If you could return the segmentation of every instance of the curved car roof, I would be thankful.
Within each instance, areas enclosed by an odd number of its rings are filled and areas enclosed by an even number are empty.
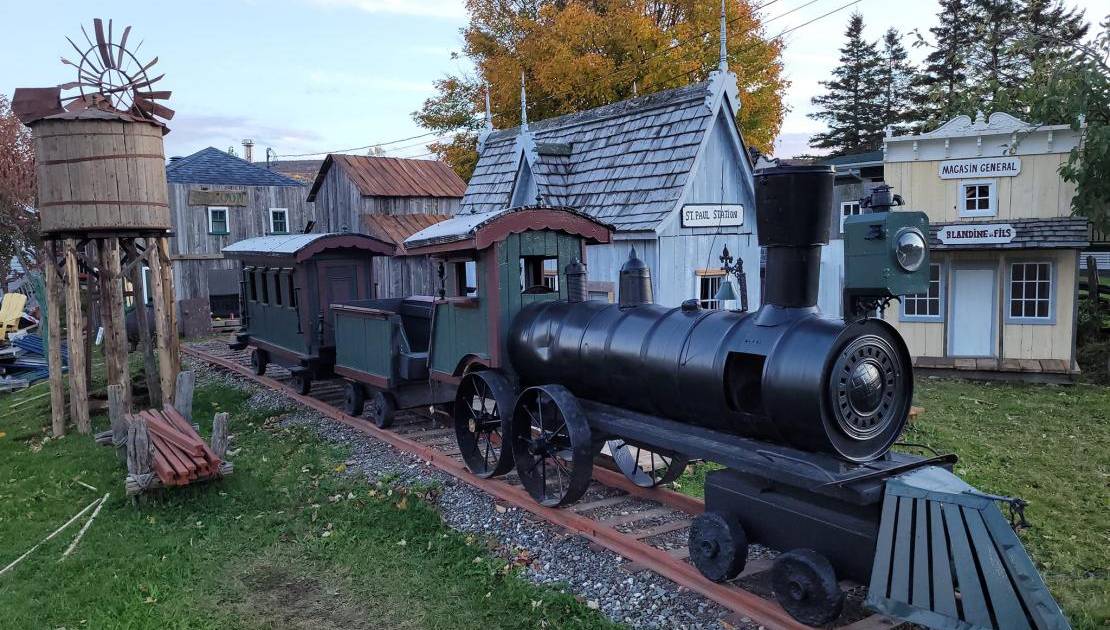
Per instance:
[[[292,258],[299,262],[325,250],[342,248],[363,250],[373,254],[390,256],[396,254],[396,246],[380,239],[365,234],[342,232],[340,233],[318,233],[263,236],[241,240],[223,248],[223,253],[230,258],[241,258],[259,256],[268,256]]]

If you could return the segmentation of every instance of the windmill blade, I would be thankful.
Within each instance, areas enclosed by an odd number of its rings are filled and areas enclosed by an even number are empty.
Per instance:
[[[94,18],[94,30],[98,49],[102,60],[106,68],[114,68],[114,62],[110,54],[108,46],[105,40],[103,21],[99,18]]]
[[[123,59],[127,41],[131,28],[130,24],[124,29],[119,47],[117,62],[117,68],[123,68]]]
[[[68,90],[80,87],[100,87],[96,84],[87,82],[79,81],[73,81],[62,84],[58,86],[61,90]]]
[[[137,91],[136,94],[137,97],[151,100],[156,99],[165,100],[170,98],[172,92],[167,90],[168,91]]]
[[[141,82],[128,84],[132,87],[136,89],[145,88],[162,79],[166,75],[162,74],[152,79],[149,79]]]
[[[153,66],[158,62],[159,59],[156,55],[153,59],[140,69],[138,73],[145,73]]]
[[[67,36],[66,38],[76,52],[77,52],[78,58],[83,58],[85,55],[85,51],[83,51],[74,43],[72,39]],[[77,64],[70,64],[73,65]]]
[[[139,98],[135,98],[135,105],[141,110],[149,114],[163,118],[167,120],[172,119],[175,113],[172,109],[158,104],[150,100]]]
[[[95,47],[95,45],[92,40],[89,36],[83,24],[81,27],[82,32],[86,39],[90,47],[91,48]]]

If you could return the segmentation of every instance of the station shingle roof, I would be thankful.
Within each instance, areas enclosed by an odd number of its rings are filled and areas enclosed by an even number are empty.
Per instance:
[[[543,205],[570,207],[626,231],[651,230],[674,209],[691,174],[696,156],[715,112],[706,105],[713,88],[709,80],[529,124],[528,134],[534,142],[532,170]],[[493,212],[508,207],[518,166],[519,139],[528,142],[519,128],[494,131],[485,138],[482,153],[463,199],[460,214]]]
[[[275,172],[268,170],[262,166],[231,155],[213,147],[208,147],[186,157],[171,160],[165,169],[168,183],[249,186],[304,186],[300,182]]]

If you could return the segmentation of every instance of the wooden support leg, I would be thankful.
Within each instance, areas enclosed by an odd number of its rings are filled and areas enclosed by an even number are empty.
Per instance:
[[[148,390],[151,408],[162,408],[161,390],[154,350],[154,341],[150,331],[150,323],[143,293],[143,263],[134,239],[125,239],[124,243],[128,256],[133,261],[129,274],[135,308],[136,322],[139,334],[141,350],[143,355],[145,377]],[[148,291],[153,292],[153,288],[149,287]]]
[[[99,292],[95,286],[91,273],[85,285],[85,295],[86,313],[84,318],[85,370],[85,380],[86,384],[92,383],[92,372],[94,352],[94,341],[100,325],[100,307]],[[96,254],[97,248],[91,243],[87,243],[78,258],[83,257],[88,268],[93,268],[96,264]]]
[[[87,358],[85,350],[84,327],[85,322],[81,305],[81,297],[80,280],[78,271],[76,243],[74,239],[65,239],[64,246],[66,281],[68,348],[70,359],[69,373],[70,377],[70,398],[71,412],[79,433],[86,434],[92,432],[88,406],[88,393],[86,375],[86,362]]]
[[[116,339],[111,328],[110,295],[108,264],[109,248],[106,239],[98,241],[96,247],[97,255],[95,259],[97,285],[98,289],[97,294],[99,304],[100,324],[104,330],[102,345],[105,364],[105,371],[108,385],[122,385],[124,378],[120,365],[116,359],[118,352],[116,345]],[[90,317],[90,337],[96,323]],[[92,282],[90,277],[90,287]]]
[[[44,265],[47,299],[45,314],[47,321],[47,353],[51,407],[52,435],[59,438],[65,434],[65,398],[61,346],[62,342],[61,327],[61,319],[65,311],[62,305],[63,299],[62,280],[58,272],[55,241],[45,241],[44,246],[46,261]]]
[[[180,369],[180,345],[179,326],[175,298],[172,264],[169,252],[169,239],[165,237],[156,239],[157,248],[162,262],[161,266],[163,294],[166,304],[166,310],[169,321],[169,329],[171,333],[168,343],[173,367]]]
[[[155,240],[148,240],[148,258],[154,310],[156,335],[156,343],[159,367],[159,375],[163,406],[173,403],[176,371],[172,358],[170,346],[170,336],[176,336],[176,332],[171,329],[172,321],[167,313],[162,270],[163,263],[160,250]]]
[[[211,443],[211,447],[215,455],[221,459],[226,457],[228,446],[228,412],[219,412],[214,415]]]
[[[112,437],[113,448],[117,449],[121,462],[126,463],[126,445],[128,429],[125,418],[126,410],[123,400],[123,387],[117,384],[109,384],[107,388],[108,408]]]
[[[193,395],[195,384],[195,378],[193,370],[179,372],[176,381],[174,407],[191,425],[193,422]]]
[[[127,411],[131,411],[132,399],[124,307],[120,242],[116,236],[101,242],[101,249],[106,250],[105,261],[108,294],[102,310],[109,337],[111,341],[108,361],[115,364],[121,378],[119,382],[123,388],[123,404]]]

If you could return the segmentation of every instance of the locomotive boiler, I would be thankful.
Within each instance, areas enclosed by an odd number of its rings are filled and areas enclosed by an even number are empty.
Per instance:
[[[848,319],[821,316],[816,310],[821,244],[827,243],[833,172],[827,167],[785,167],[756,178],[757,221],[760,244],[768,250],[764,305],[755,313],[701,309],[693,299],[677,309],[648,304],[606,304],[595,302],[544,302],[519,313],[508,336],[509,355],[514,369],[524,384],[560,383],[579,397],[740,436],[770,441],[808,451],[830,452],[848,461],[865,462],[885,455],[904,428],[912,401],[913,379],[906,345],[890,324],[875,318]],[[927,268],[927,252],[922,232],[917,228],[892,254],[907,275]]]

